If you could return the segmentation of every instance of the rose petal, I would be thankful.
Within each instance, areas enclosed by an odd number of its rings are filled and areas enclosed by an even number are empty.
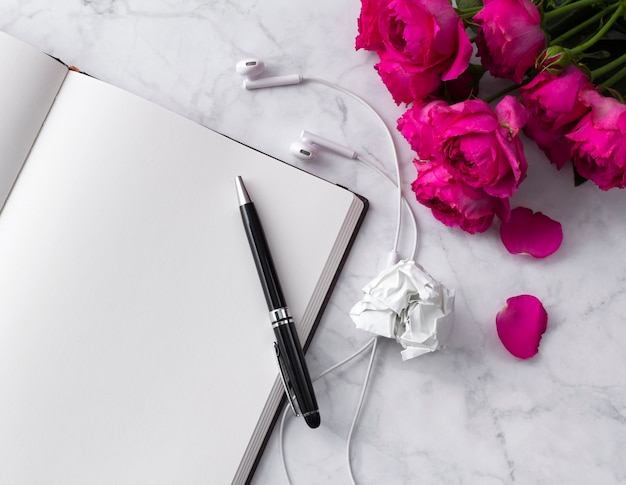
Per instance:
[[[501,240],[508,251],[513,254],[528,254],[536,258],[544,258],[555,252],[561,246],[563,235],[561,224],[540,212],[535,212],[525,207],[518,207],[510,211],[509,221],[503,221],[500,228]]]
[[[507,299],[505,307],[496,315],[496,324],[498,336],[505,347],[512,355],[522,359],[530,358],[537,354],[542,334],[546,331],[548,318],[547,313],[541,302],[535,297],[531,295],[520,295]]]

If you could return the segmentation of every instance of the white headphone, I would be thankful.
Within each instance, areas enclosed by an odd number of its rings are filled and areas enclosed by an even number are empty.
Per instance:
[[[370,111],[381,124],[385,131],[393,151],[397,182],[389,178],[386,173],[375,164],[361,156],[353,149],[305,130],[301,134],[300,140],[293,142],[290,147],[290,152],[296,157],[303,160],[313,160],[317,155],[318,147],[322,147],[349,159],[356,159],[363,162],[390,182],[397,190],[398,215],[395,240],[393,249],[389,254],[388,262],[395,263],[398,258],[398,246],[402,213],[402,203],[404,202],[410,216],[414,230],[413,260],[415,258],[418,242],[417,223],[409,204],[402,194],[401,189],[399,162],[393,137],[386,123],[375,109],[362,98],[354,93],[334,83],[318,78],[294,74],[278,76],[261,77],[266,67],[262,60],[254,58],[248,58],[240,61],[236,64],[236,72],[245,77],[243,87],[249,90],[293,85],[305,82],[314,82],[322,84],[334,89],[356,100]]]
[[[349,159],[359,160],[383,177],[392,185],[397,192],[397,220],[394,246],[388,257],[388,265],[398,262],[398,247],[402,218],[402,202],[410,215],[414,231],[414,242],[412,259],[415,259],[418,243],[418,230],[415,216],[407,200],[402,194],[398,156],[393,138],[389,129],[380,115],[363,99],[354,93],[338,85],[322,79],[295,74],[262,78],[260,77],[264,70],[264,62],[258,59],[248,58],[237,63],[236,72],[245,77],[243,87],[248,90],[293,85],[302,83],[306,81],[320,83],[339,91],[359,102],[375,115],[384,128],[390,142],[394,157],[396,176],[396,182],[392,179],[375,163],[362,156],[351,148],[305,130],[301,132],[300,139],[292,143],[289,151],[296,157],[303,160],[313,160],[317,155],[319,146]],[[335,365],[320,375],[316,380],[354,358],[372,345],[372,350],[359,403],[348,435],[347,443],[348,469],[352,483],[355,483],[352,471],[350,457],[350,445],[353,431],[358,418],[369,378],[377,345],[378,338],[374,337],[367,344],[345,360]],[[281,421],[279,440],[283,468],[288,482],[292,483],[287,470],[282,442],[284,421],[287,415],[286,408]]]
[[[313,160],[317,156],[318,150],[317,146],[322,147],[350,159],[358,159],[358,153],[350,148],[305,130],[301,132],[300,140],[292,143],[290,147],[290,152],[299,159],[306,160]]]
[[[236,72],[246,78],[243,83],[243,87],[248,90],[299,84],[304,80],[302,76],[298,74],[287,75],[270,77],[258,79],[263,72],[265,67],[263,61],[252,58],[242,60],[236,64]]]

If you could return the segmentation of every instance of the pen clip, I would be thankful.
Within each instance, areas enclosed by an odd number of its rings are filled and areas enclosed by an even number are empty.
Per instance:
[[[300,416],[299,407],[293,391],[293,388],[286,372],[286,368],[281,357],[278,346],[276,342],[274,342],[275,353],[280,373],[280,377],[290,406],[294,415],[296,416]]]

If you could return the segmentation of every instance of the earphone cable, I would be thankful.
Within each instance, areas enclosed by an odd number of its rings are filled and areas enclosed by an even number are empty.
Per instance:
[[[374,345],[370,359],[363,388],[361,394],[349,433],[347,446],[348,450],[348,467],[351,478],[353,476],[350,461],[349,452],[351,437],[363,403],[365,394],[365,388],[369,379],[371,372],[372,363],[378,337],[374,337],[359,349],[351,355],[322,372],[320,375],[313,379],[314,383],[338,368],[346,364],[361,354],[371,346]],[[279,448],[282,466],[286,481],[290,485],[292,484],[286,463],[285,452],[283,443],[285,422],[291,408],[285,404],[282,414],[279,431]]]
[[[347,467],[352,485],[356,485],[353,473],[350,455],[350,451],[353,433],[361,411],[370,378],[378,342],[380,337],[375,337],[374,340],[370,357],[360,396],[352,423],[348,434],[346,446],[346,453]]]
[[[402,200],[407,211],[410,216],[409,218],[412,224],[414,237],[413,244],[412,259],[415,260],[418,247],[419,243],[419,235],[416,218],[414,214],[410,205],[404,196],[402,196]],[[395,182],[374,163],[358,154],[357,159],[366,165],[377,173],[390,183],[395,189],[397,187]]]
[[[355,93],[335,83],[319,78],[302,76],[298,75],[296,84],[303,81],[313,82],[321,84],[336,90],[354,99],[370,111],[381,124],[388,139],[392,150],[396,177],[396,183],[376,164],[358,154],[353,156],[379,174],[394,186],[397,190],[397,212],[396,227],[393,246],[389,263],[396,263],[402,224],[402,204],[405,204],[414,229],[414,237],[412,258],[415,259],[418,247],[419,237],[416,217],[402,191],[402,181],[398,154],[396,145],[391,131],[382,117],[369,103]],[[353,434],[361,412],[372,370],[379,337],[374,337],[358,350],[347,358],[329,368],[312,381],[314,382],[350,361],[372,345],[372,349],[361,392],[347,438],[346,449],[346,456],[349,475],[352,485],[356,485],[352,469],[350,451]],[[285,406],[281,419],[279,433],[279,448],[283,470],[287,483],[291,485],[291,479],[287,468],[283,443],[284,429],[285,422],[290,408]],[[276,85],[295,84],[290,82]]]
[[[335,83],[316,77],[302,76],[302,80],[319,83],[336,90],[352,98],[360,103],[376,117],[383,127],[389,141],[392,150],[396,175],[397,185],[397,205],[398,209],[397,214],[396,232],[392,251],[397,254],[399,244],[402,214],[402,186],[399,160],[396,145],[390,130],[381,115],[365,100],[355,93]]]

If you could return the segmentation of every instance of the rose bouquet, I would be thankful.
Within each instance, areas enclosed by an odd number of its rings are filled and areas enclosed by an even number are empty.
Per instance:
[[[418,175],[411,186],[418,201],[431,209],[436,220],[471,233],[487,231],[496,217],[501,220],[500,231],[502,242],[511,253],[521,253],[543,258],[559,248],[563,235],[560,223],[524,207],[510,208],[510,199],[525,179],[528,168],[520,133],[530,137],[559,170],[568,164],[573,168],[575,184],[590,180],[603,190],[626,187],[626,0],[457,0],[454,5],[448,0],[362,0],[355,48],[375,51],[380,61],[374,66],[396,103],[407,107],[397,126],[417,155],[413,161]],[[529,294],[510,298],[495,319],[499,337],[507,349],[518,358],[534,356],[547,323],[547,314],[540,301]],[[498,92],[481,95],[483,74],[504,84]]]
[[[435,217],[448,226],[457,226],[471,234],[489,229],[496,215],[505,225],[526,221],[528,230],[508,233],[531,234],[534,225],[528,217],[511,218],[509,200],[525,178],[528,167],[519,135],[522,131],[544,151],[548,159],[560,170],[571,159],[577,184],[589,178],[603,190],[626,187],[626,107],[622,97],[626,91],[626,1],[619,0],[458,0],[455,7],[447,0],[362,0],[355,48],[375,51],[380,59],[375,68],[397,104],[405,104],[408,110],[398,121],[398,128],[417,155],[414,162],[418,175],[412,186],[418,201],[431,209]],[[507,83],[501,91],[481,99],[479,89],[484,72]],[[554,240],[535,238],[554,246]]]

